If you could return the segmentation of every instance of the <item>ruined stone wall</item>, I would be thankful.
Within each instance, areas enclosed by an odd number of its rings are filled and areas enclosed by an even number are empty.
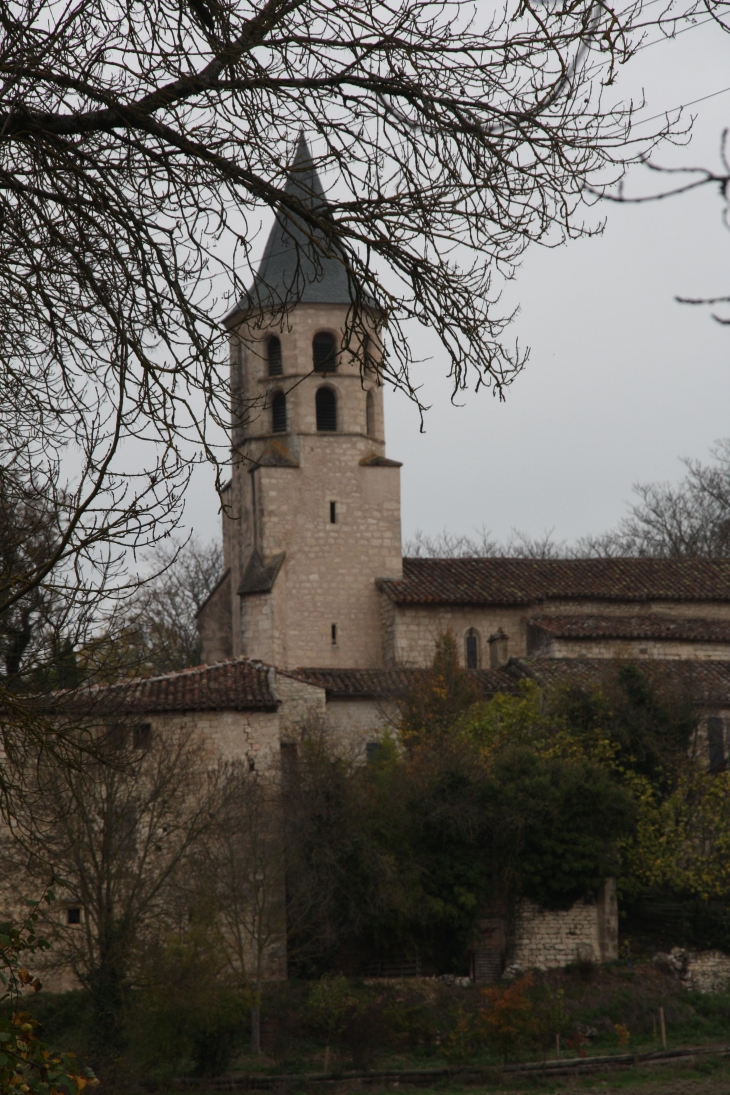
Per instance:
[[[618,912],[615,883],[610,879],[596,902],[578,901],[569,910],[542,910],[532,902],[522,901],[516,912],[507,973],[513,974],[533,968],[542,969],[559,968],[577,961],[612,961],[618,957]]]
[[[680,979],[684,987],[693,992],[708,993],[726,992],[730,983],[730,956],[718,950],[699,952],[689,951],[675,946],[670,953],[659,953],[654,956],[653,962],[659,969]]]

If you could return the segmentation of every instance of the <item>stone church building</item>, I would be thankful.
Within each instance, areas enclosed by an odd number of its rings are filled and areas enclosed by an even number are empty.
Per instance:
[[[148,721],[153,733],[184,721],[201,729],[224,755],[248,758],[251,770],[264,770],[310,718],[321,720],[363,753],[392,715],[394,699],[415,673],[432,662],[435,642],[448,628],[456,638],[464,667],[473,673],[484,697],[518,690],[521,681],[594,683],[619,659],[642,659],[672,680],[684,676],[706,718],[709,766],[724,766],[730,723],[730,560],[402,558],[399,462],[387,455],[380,363],[381,332],[375,310],[361,317],[360,345],[353,348],[350,286],[343,262],[314,254],[302,231],[281,212],[275,221],[252,289],[224,320],[230,339],[230,373],[234,412],[231,481],[225,490],[222,521],[225,573],[199,614],[203,666],[125,685],[128,714]],[[616,893],[609,888],[595,905],[582,903],[563,914],[524,907],[512,965],[559,965],[581,956],[617,957]],[[288,183],[289,194],[326,209],[325,195],[302,137]],[[500,928],[485,917],[481,952],[487,967],[497,951],[487,938]],[[275,308],[294,293],[299,301],[283,313]]]
[[[513,657],[572,658],[730,659],[730,562],[719,560],[599,559],[403,559],[401,546],[400,462],[387,457],[382,385],[379,374],[381,332],[376,311],[365,317],[359,355],[344,347],[352,301],[345,265],[337,259],[315,256],[301,231],[281,214],[271,231],[253,289],[224,319],[230,335],[231,384],[235,399],[252,409],[234,425],[232,478],[224,494],[223,538],[226,573],[198,616],[205,663],[244,657],[288,670],[304,667],[369,670],[426,666],[431,662],[435,639],[448,628],[457,636],[465,667],[476,669],[500,666]],[[292,196],[326,207],[326,200],[303,137],[287,185]],[[296,290],[300,301],[283,315],[272,310]]]

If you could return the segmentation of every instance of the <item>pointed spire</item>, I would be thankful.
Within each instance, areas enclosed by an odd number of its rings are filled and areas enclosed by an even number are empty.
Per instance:
[[[276,308],[293,301],[328,304],[351,304],[352,298],[345,266],[336,257],[323,255],[302,230],[280,208],[276,215],[253,286],[240,303],[239,308],[244,311],[250,308]],[[285,192],[320,214],[327,214],[328,204],[303,132],[299,136],[295,157],[290,167]],[[323,234],[315,233],[323,240]]]

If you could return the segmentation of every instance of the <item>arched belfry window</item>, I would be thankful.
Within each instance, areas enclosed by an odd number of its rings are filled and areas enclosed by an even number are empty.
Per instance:
[[[272,419],[272,431],[275,433],[282,433],[287,431],[287,414],[286,397],[285,393],[281,391],[277,391],[273,396],[271,405]]]
[[[475,629],[471,628],[467,632],[465,638],[465,664],[467,669],[479,669],[479,639],[478,634]]]
[[[320,372],[331,372],[337,368],[337,347],[334,335],[326,331],[321,331],[314,335],[312,344],[313,364],[314,370]]]
[[[267,352],[268,374],[272,376],[282,375],[283,371],[282,359],[281,340],[277,335],[271,335],[267,341]]]
[[[366,397],[366,432],[369,437],[375,437],[375,404],[374,395],[372,390],[368,390]]]
[[[335,392],[331,389],[326,387],[322,387],[317,390],[316,397],[316,419],[317,431],[324,432],[332,432],[337,430],[337,401]]]

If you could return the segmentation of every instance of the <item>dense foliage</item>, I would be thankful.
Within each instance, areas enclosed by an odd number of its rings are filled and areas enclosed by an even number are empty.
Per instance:
[[[523,895],[544,907],[567,908],[578,898],[593,894],[618,867],[617,843],[634,832],[635,808],[632,794],[601,759],[618,753],[602,734],[571,732],[566,715],[543,711],[537,691],[528,691],[515,700],[501,696],[488,705],[479,704],[466,675],[459,668],[452,639],[447,635],[438,645],[434,665],[403,700],[399,737],[385,738],[375,759],[365,768],[334,751],[320,736],[303,740],[296,775],[288,789],[290,875],[289,900],[293,929],[290,954],[310,972],[334,963],[357,966],[369,955],[421,954],[438,971],[464,971],[475,922],[486,903],[508,908]]]

